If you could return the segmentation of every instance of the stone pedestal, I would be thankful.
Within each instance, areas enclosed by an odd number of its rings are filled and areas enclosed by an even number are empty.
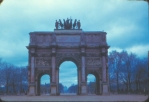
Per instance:
[[[102,86],[102,95],[109,95],[108,84],[107,83],[103,83]]]
[[[81,95],[87,95],[87,85],[84,83],[82,83],[81,88]]]
[[[57,95],[57,88],[56,84],[52,84],[51,82],[51,93],[50,91],[51,95]]]
[[[28,95],[31,96],[35,96],[35,86],[30,86],[29,89]]]

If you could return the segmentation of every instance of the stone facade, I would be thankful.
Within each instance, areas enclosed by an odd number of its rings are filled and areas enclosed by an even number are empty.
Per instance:
[[[47,74],[50,75],[50,84],[51,82],[50,93],[52,95],[58,95],[60,94],[58,89],[59,79],[59,68],[61,63],[67,60],[73,61],[77,66],[78,80],[78,95],[86,95],[87,93],[87,74],[91,74],[95,75],[96,79],[97,90],[97,94],[109,94],[109,89],[108,68],[108,57],[107,55],[109,46],[107,45],[106,38],[106,32],[98,31],[90,31],[86,32],[81,30],[55,30],[52,32],[30,32],[30,42],[28,46],[27,47],[29,55],[28,73],[29,89],[28,95],[40,95],[40,78],[43,74]]]

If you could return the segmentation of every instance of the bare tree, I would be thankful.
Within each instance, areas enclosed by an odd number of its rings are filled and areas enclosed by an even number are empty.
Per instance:
[[[136,92],[140,92],[141,88],[141,83],[143,87],[144,85],[144,89],[145,87],[147,91],[147,58],[143,58],[145,59],[138,59],[136,67],[134,71],[134,76],[133,76],[135,84],[136,84]]]
[[[18,81],[18,85],[20,88],[20,92],[22,93],[23,91],[23,94],[25,90],[24,90],[23,86],[28,84],[28,75],[27,77],[28,73],[27,75],[28,72],[27,67],[23,66],[22,66],[18,68],[18,72],[19,72],[17,77]]]
[[[119,84],[121,76],[121,69],[122,63],[121,65],[122,61],[122,57],[123,58],[122,54],[116,51],[112,51],[109,56],[109,64],[110,78],[114,78],[117,80],[115,80],[117,88],[116,86],[117,90],[118,93],[119,91]]]
[[[4,61],[1,65],[1,82],[5,83],[6,91],[6,93],[8,93],[9,85],[10,79],[11,81],[11,76],[10,76],[13,71],[12,70],[12,66],[11,68],[12,65],[5,62]]]
[[[27,68],[25,67],[17,67],[12,64],[4,62],[0,59],[0,84],[5,86],[5,91],[8,95],[9,91],[13,93],[16,93],[18,91],[22,91],[20,92],[24,91],[23,86],[26,85],[26,87],[28,82],[27,79]]]
[[[121,88],[126,88],[122,85],[125,85],[126,87],[127,92],[130,93],[131,91],[136,89],[138,92],[141,88],[141,86],[147,90],[147,61],[146,57],[145,59],[138,58],[136,54],[132,53],[128,54],[127,51],[123,51],[119,52],[115,51],[112,51],[109,55],[109,74],[110,84],[111,90],[115,85],[118,93],[120,89],[120,85],[121,83]],[[136,87],[136,88],[134,87],[135,85]]]
[[[123,58],[123,66],[124,70],[123,68],[124,78],[123,79],[125,80],[123,80],[126,85],[127,89],[127,92],[131,93],[130,92],[131,88],[131,84],[133,81],[133,76],[132,78],[133,74],[133,73],[136,67],[137,63],[137,58],[136,54],[130,53],[129,55],[127,52],[123,52],[124,57]]]

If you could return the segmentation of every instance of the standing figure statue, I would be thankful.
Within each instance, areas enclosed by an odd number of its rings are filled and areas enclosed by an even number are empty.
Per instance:
[[[73,24],[73,29],[75,29],[76,23],[77,21],[76,18]]]
[[[78,20],[77,23],[77,28],[80,29],[81,25],[80,20]]]
[[[58,21],[56,19],[55,25],[56,29],[58,29],[59,25]]]
[[[66,22],[64,18],[63,20],[64,24],[63,22],[64,28],[65,30],[66,28]]]
[[[69,29],[72,29],[72,19],[70,19]]]
[[[68,26],[69,22],[69,19],[67,18],[66,23]]]
[[[69,21],[68,17],[66,21],[65,24],[66,22],[66,27],[64,28],[69,29]]]

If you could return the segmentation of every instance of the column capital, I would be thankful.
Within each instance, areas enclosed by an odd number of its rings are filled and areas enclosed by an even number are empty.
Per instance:
[[[85,57],[86,55],[86,53],[80,53],[82,54],[80,55]]]
[[[55,67],[57,68],[55,69],[59,71],[59,67]]]
[[[85,56],[86,54],[85,48],[83,48],[85,47],[81,48],[81,56]]]
[[[106,57],[107,56],[107,52],[105,52],[101,53],[102,58],[104,55]]]
[[[38,54],[35,53],[30,53],[31,57],[34,57]]]
[[[54,47],[50,50],[52,50],[51,53],[52,56],[55,56],[56,54],[56,48]]]

